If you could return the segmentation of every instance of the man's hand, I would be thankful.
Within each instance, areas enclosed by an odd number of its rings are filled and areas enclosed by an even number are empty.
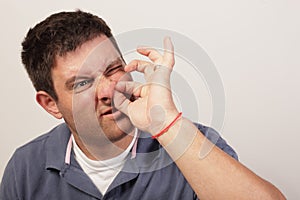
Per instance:
[[[173,45],[169,37],[164,38],[164,53],[163,55],[155,49],[147,47],[141,47],[137,49],[137,52],[149,58],[153,62],[149,62],[140,60],[134,60],[125,66],[125,71],[128,72],[137,71],[143,73],[147,83],[143,84],[131,81],[120,81],[115,88],[116,90],[114,99],[115,107],[127,115],[130,119],[134,126],[144,131],[154,134],[158,132],[168,125],[179,114],[173,101],[170,83],[170,77],[174,64],[174,50]],[[136,100],[130,101],[126,96],[130,95]]]
[[[209,154],[203,158],[199,159],[199,154],[201,147],[206,139],[205,137],[192,122],[185,118],[181,118],[177,123],[168,130],[168,133],[163,135],[156,140],[165,148],[197,195],[199,199],[271,199],[286,199],[279,190],[270,183],[259,177],[233,158],[218,148],[212,148]],[[173,121],[178,114],[178,112],[173,102],[170,84],[170,76],[174,63],[174,59],[173,46],[169,38],[164,39],[164,46],[165,50],[163,55],[151,48],[137,48],[139,53],[148,57],[152,62],[137,60],[130,62],[125,68],[126,72],[136,71],[144,73],[146,84],[143,85],[135,82],[120,82],[117,84],[114,102],[116,107],[127,115],[135,126],[140,129],[149,132],[153,135],[157,133]],[[131,101],[128,99],[128,95],[132,96],[137,100]]]

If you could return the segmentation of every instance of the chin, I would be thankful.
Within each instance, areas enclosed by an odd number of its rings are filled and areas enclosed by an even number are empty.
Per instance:
[[[100,122],[100,126],[108,139],[113,142],[119,140],[128,135],[131,134],[134,129],[134,127],[127,116],[125,115],[124,115],[117,120],[101,120]]]

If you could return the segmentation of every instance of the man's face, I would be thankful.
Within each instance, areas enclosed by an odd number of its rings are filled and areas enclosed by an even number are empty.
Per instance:
[[[102,35],[85,43],[79,48],[77,48],[74,52],[70,52],[63,56],[57,56],[56,61],[56,65],[52,72],[54,87],[58,97],[57,105],[59,110],[73,133],[78,134],[83,141],[91,144],[96,143],[103,142],[103,138],[108,138],[107,142],[117,141],[125,136],[131,131],[133,127],[126,115],[114,109],[113,104],[114,87],[119,80],[131,80],[130,76],[123,71],[124,63],[114,46],[106,36]]]

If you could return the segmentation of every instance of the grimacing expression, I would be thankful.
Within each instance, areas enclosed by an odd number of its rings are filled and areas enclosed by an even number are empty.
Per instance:
[[[56,65],[52,71],[53,83],[58,97],[57,106],[60,112],[70,128],[72,132],[78,134],[82,140],[90,145],[98,145],[102,142],[110,142],[118,140],[131,132],[133,127],[128,117],[124,114],[114,108],[113,104],[114,88],[118,81],[123,80],[132,80],[131,76],[124,71],[125,64],[120,55],[111,42],[106,36],[102,35],[85,43],[73,52],[70,52],[63,56],[57,56],[56,61]]]

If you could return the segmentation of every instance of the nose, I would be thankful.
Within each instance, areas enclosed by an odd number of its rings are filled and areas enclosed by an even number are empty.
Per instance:
[[[111,78],[106,77],[102,76],[98,82],[98,83],[96,91],[96,100],[98,101],[100,101],[104,104],[110,106],[112,102],[112,99],[114,92],[115,85],[117,84],[117,80],[109,79]]]

